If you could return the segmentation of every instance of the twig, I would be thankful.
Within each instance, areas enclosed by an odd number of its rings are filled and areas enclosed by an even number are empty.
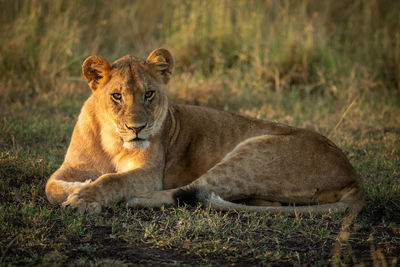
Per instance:
[[[331,131],[328,136],[331,137],[336,131],[339,126],[342,122],[345,117],[351,108],[356,102],[358,100],[359,96],[356,96],[353,100],[345,110],[342,115],[340,119],[333,129]]]

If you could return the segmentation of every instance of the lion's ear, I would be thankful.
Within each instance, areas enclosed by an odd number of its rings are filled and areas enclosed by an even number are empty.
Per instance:
[[[168,50],[163,48],[159,48],[151,52],[148,57],[146,61],[160,76],[162,81],[166,84],[170,81],[169,80],[174,68],[174,60],[172,55]]]
[[[83,75],[86,79],[92,91],[96,91],[97,88],[102,86],[108,82],[111,68],[110,65],[107,60],[99,56],[89,56],[84,62],[82,66],[82,71]]]

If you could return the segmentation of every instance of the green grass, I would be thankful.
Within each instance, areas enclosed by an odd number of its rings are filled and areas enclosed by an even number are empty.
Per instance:
[[[0,1],[0,106],[0,256],[0,265],[124,265],[135,264],[200,265],[253,264],[328,265],[335,251],[340,255],[339,265],[369,264],[394,266],[399,262],[400,249],[400,89],[400,42],[398,12],[400,4],[395,1],[206,1],[115,1],[111,3],[92,1]],[[44,193],[46,180],[62,163],[79,110],[91,91],[80,76],[81,63],[88,55],[97,54],[113,60],[128,53],[144,58],[152,49],[161,46],[169,48],[175,56],[177,67],[171,82],[169,94],[173,102],[207,105],[260,118],[313,129],[327,136],[343,149],[363,181],[366,193],[366,206],[348,229],[348,236],[338,248],[336,241],[342,227],[343,217],[330,215],[322,217],[270,215],[239,212],[219,212],[205,208],[167,207],[157,210],[126,209],[124,203],[108,208],[98,216],[82,216],[49,204]]]

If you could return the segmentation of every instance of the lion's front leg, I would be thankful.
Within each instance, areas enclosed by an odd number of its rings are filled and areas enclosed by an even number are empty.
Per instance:
[[[128,172],[122,173],[105,174],[97,179],[93,182],[82,187],[70,195],[68,197],[66,201],[62,203],[62,207],[69,207],[77,210],[82,213],[86,212],[93,213],[98,213],[101,211],[101,207],[117,201],[126,200],[145,193],[156,191],[162,189],[162,185],[161,172],[153,170],[136,169]]]
[[[133,198],[132,198],[127,201],[127,205],[128,207],[139,208],[156,208],[160,207],[165,204],[169,205],[173,205],[177,204],[174,199],[173,197],[173,193],[176,192],[176,189],[168,189],[170,190],[165,190],[161,191],[153,192]]]
[[[68,197],[70,195],[84,187],[85,187],[99,176],[101,174],[97,171],[93,170],[85,170],[85,166],[79,166],[75,168],[68,167],[63,165],[54,173],[47,182],[45,187],[47,197],[50,202],[54,204],[60,204],[64,202]]]

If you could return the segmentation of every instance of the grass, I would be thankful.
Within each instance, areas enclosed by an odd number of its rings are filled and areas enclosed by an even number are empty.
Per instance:
[[[97,1],[0,1],[0,106],[0,257],[0,265],[115,265],[122,266],[135,264],[196,265],[282,265],[352,265],[356,264],[392,266],[399,262],[400,232],[400,68],[399,4],[395,1],[256,1],[141,1],[137,2],[115,1],[111,4]],[[170,98],[174,102],[207,105],[260,118],[313,129],[327,136],[343,149],[363,181],[367,196],[365,207],[347,231],[342,231],[343,217],[331,215],[321,217],[272,215],[238,212],[219,212],[205,208],[167,207],[157,210],[126,209],[123,203],[108,208],[99,216],[82,216],[49,204],[43,191],[48,176],[62,163],[80,107],[91,91],[80,76],[80,65],[87,55],[97,54],[113,60],[128,53],[143,57],[155,47],[168,47],[175,55],[177,67],[170,85]],[[340,234],[342,243],[336,242]]]

